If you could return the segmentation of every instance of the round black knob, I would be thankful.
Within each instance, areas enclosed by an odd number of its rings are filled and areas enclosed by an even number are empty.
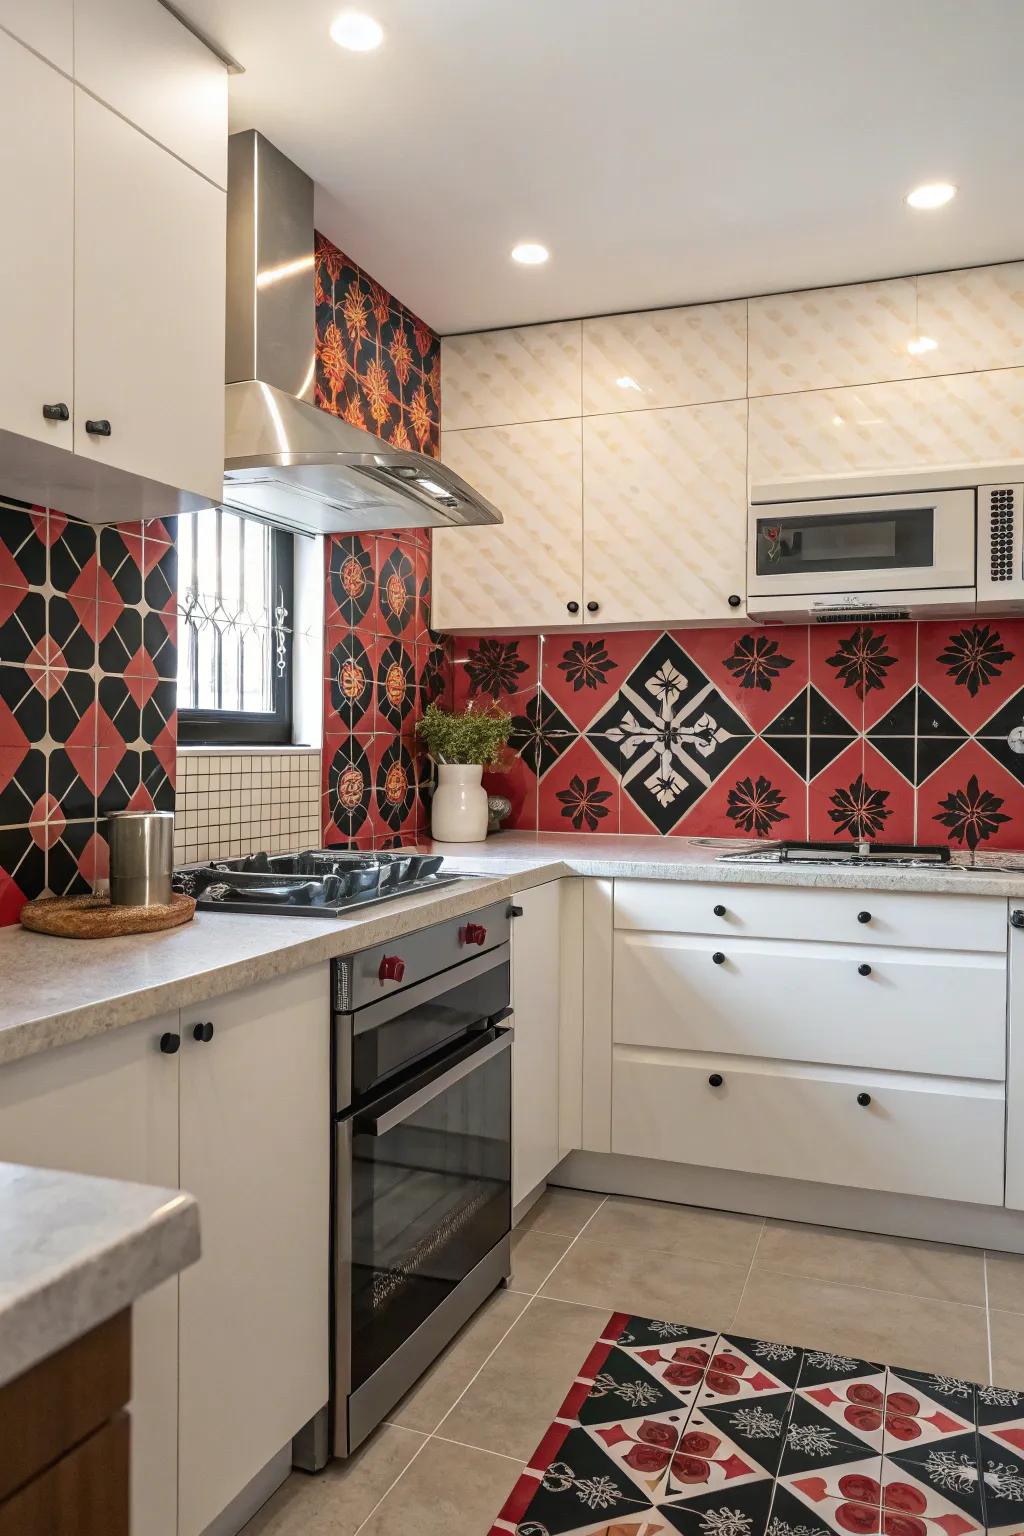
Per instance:
[[[1024,928],[1024,912],[1020,909],[1015,909],[1011,913],[1010,920],[1011,925],[1017,928]]]
[[[727,909],[723,904],[716,904],[713,909],[714,915],[718,917],[725,917]]]
[[[728,597],[728,605],[733,608],[737,608],[741,606],[742,599],[738,594],[733,594]]]
[[[857,1103],[862,1107],[866,1107],[870,1105],[872,1101],[870,1093],[865,1092],[860,1092],[857,1096]]]
[[[712,954],[712,960],[714,964],[721,965],[725,962],[726,958],[725,954],[719,951],[717,951]]]
[[[872,968],[870,964],[866,963],[861,963],[858,967],[858,974],[863,977],[871,976],[872,972]]]
[[[872,914],[868,911],[862,911],[857,914],[857,921],[862,924],[868,924],[872,919]]]
[[[595,613],[599,611],[599,603],[594,600],[587,601],[587,611],[590,613]]]
[[[566,604],[568,613],[577,614],[580,610],[580,604],[576,601],[571,601]]]
[[[111,422],[107,419],[87,419],[85,422],[85,429],[88,434],[93,435],[107,437],[111,436]]]
[[[708,1080],[709,1085],[715,1088],[722,1086],[723,1082],[723,1078],[722,1074],[716,1072],[709,1075]]]
[[[42,407],[42,412],[44,419],[55,421],[66,421],[70,419],[69,407],[65,402],[46,403]]]
[[[159,1046],[160,1051],[165,1054],[174,1054],[179,1050],[180,1044],[180,1035],[170,1032],[166,1032],[160,1036]]]
[[[210,1021],[203,1023],[197,1023],[193,1028],[193,1036],[196,1041],[207,1043],[212,1039],[214,1031],[213,1025]]]

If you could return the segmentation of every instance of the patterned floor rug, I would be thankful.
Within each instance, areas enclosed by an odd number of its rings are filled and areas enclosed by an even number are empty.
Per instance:
[[[491,1536],[734,1536],[970,1536],[979,1531],[1024,1536],[1024,1393],[808,1349],[614,1313],[491,1530]]]

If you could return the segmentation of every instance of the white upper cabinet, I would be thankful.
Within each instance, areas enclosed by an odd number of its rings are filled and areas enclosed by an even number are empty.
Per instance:
[[[915,277],[796,292],[751,299],[749,303],[749,393],[753,396],[810,390],[912,377],[930,369],[906,348],[917,334]]]
[[[586,621],[597,624],[728,620],[740,616],[745,586],[746,490],[746,402],[742,400],[698,406],[584,418],[584,585]]]
[[[80,84],[140,129],[222,188],[226,187],[228,90],[226,69],[207,48],[156,0],[75,0],[75,77]],[[180,230],[181,244],[188,238],[187,230]]]
[[[75,363],[75,452],[99,463],[217,500],[222,492],[224,424],[225,193],[78,88],[76,98]],[[109,422],[109,436],[97,433],[96,423]]]
[[[66,74],[72,73],[74,51],[73,36],[73,0],[0,0],[0,25]],[[23,147],[24,139],[19,139],[19,147]]]
[[[580,415],[581,408],[581,325],[574,321],[446,338],[442,343],[443,423],[445,431],[543,421]]]
[[[582,322],[582,408],[584,415],[613,413],[745,398],[746,390],[747,344],[747,301],[740,301],[593,318]]]
[[[73,84],[5,33],[0,32],[0,139],[17,150],[0,157],[0,199],[9,233],[0,252],[0,334],[3,338],[0,366],[0,429],[68,449],[72,447],[73,365],[73,286],[74,254],[71,236],[74,200]],[[69,419],[46,419],[43,406],[65,406]]]

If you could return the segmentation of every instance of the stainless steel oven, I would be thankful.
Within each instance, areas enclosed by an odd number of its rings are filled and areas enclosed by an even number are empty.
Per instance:
[[[331,1454],[344,1457],[356,1449],[510,1271],[511,1189],[511,1068],[509,907],[506,901],[333,963],[334,1133],[332,1393],[329,1420],[305,1432],[295,1450],[298,1464],[316,1469]]]

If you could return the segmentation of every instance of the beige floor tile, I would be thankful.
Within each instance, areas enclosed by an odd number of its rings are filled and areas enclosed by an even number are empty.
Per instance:
[[[611,1196],[588,1225],[585,1240],[644,1250],[663,1251],[723,1263],[748,1265],[753,1255],[763,1225],[762,1218],[639,1199]]]
[[[987,1258],[988,1292],[989,1304],[991,1308],[1024,1314],[1024,1256],[989,1251]]]
[[[271,1499],[244,1528],[240,1536],[351,1536],[425,1443],[424,1436],[384,1424],[352,1459],[331,1462],[323,1472],[315,1476],[294,1472]]]
[[[483,1449],[501,1452],[528,1460],[560,1407],[576,1375],[605,1324],[610,1309],[595,1310],[540,1298],[532,1302],[440,1427],[439,1434]]]
[[[1020,1314],[993,1309],[990,1313],[992,1356],[992,1381],[998,1385],[1024,1390],[1024,1318]],[[975,1378],[979,1380],[987,1379],[987,1372],[985,1377]]]
[[[815,1279],[984,1306],[984,1262],[981,1250],[790,1223],[768,1221],[758,1249],[756,1268],[778,1270]]]
[[[720,1328],[729,1325],[749,1270],[749,1264],[716,1264],[682,1254],[615,1246],[589,1241],[589,1231],[574,1244],[542,1288],[540,1294],[585,1304],[608,1312],[619,1310],[670,1321]]]
[[[834,1351],[899,1366],[943,1372],[973,1380],[984,1380],[987,1372],[986,1310],[949,1302],[829,1284],[763,1269],[758,1259],[753,1268],[733,1325],[735,1333]]]
[[[445,1352],[389,1416],[389,1421],[408,1429],[429,1433],[436,1428],[500,1339],[522,1313],[528,1301],[527,1296],[499,1289],[465,1326]]]
[[[539,1231],[522,1231],[518,1229],[512,1235],[512,1274],[509,1281],[510,1288],[515,1291],[531,1294],[537,1291],[550,1272],[560,1260],[573,1239],[567,1237]]]
[[[366,1524],[362,1536],[484,1536],[517,1480],[520,1468],[505,1457],[431,1438]]]
[[[569,1189],[549,1188],[517,1226],[516,1230],[522,1232],[534,1230],[572,1237],[576,1236],[605,1199],[603,1195]]]

